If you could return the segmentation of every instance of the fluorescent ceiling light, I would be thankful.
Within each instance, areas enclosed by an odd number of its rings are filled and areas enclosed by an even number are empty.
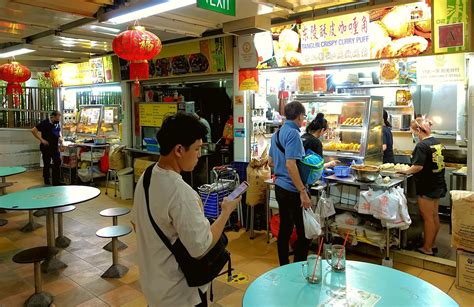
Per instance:
[[[4,50],[4,52],[3,53],[1,49],[0,52],[0,58],[7,58],[25,54],[30,53],[35,51],[37,50],[26,48],[19,48],[12,50],[11,48],[7,48],[2,50]]]
[[[170,11],[191,5],[196,4],[196,0],[171,0],[163,2],[153,1],[155,4],[148,5],[140,7],[134,10],[134,6],[126,9],[121,9],[119,10],[124,13],[113,12],[104,15],[104,20],[114,24],[120,24],[129,22],[148,17],[159,14],[165,12]],[[109,16],[115,16],[113,17],[107,17]]]
[[[103,26],[91,25],[90,28],[94,30],[101,30],[114,33],[117,33],[121,31],[120,29],[112,28]]]

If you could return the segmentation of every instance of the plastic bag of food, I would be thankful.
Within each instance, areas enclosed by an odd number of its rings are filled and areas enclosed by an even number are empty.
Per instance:
[[[323,190],[320,197],[318,202],[316,211],[320,217],[321,219],[327,218],[335,214],[335,210],[333,202],[331,198],[326,196],[326,192]]]
[[[392,221],[396,220],[398,209],[399,199],[398,194],[392,193],[389,191],[385,191],[372,202],[370,209],[370,214],[372,214],[375,218],[380,219],[389,220],[387,221]]]
[[[452,228],[451,245],[456,248],[465,250],[470,252],[474,252],[474,192],[468,191],[459,191],[455,190],[450,192],[453,204],[451,217],[452,221]]]
[[[303,208],[303,220],[304,224],[305,236],[308,239],[313,239],[318,237],[321,233],[321,228],[318,217],[316,215],[311,208]]]
[[[370,188],[366,191],[362,191],[361,190],[358,204],[356,206],[358,213],[363,214],[371,214],[371,211],[370,211],[372,204],[378,196],[379,197],[382,193],[383,195],[383,191],[375,191]]]
[[[266,193],[267,185],[265,182],[266,180],[271,178],[271,170],[268,164],[268,148],[266,148],[259,159],[252,159],[247,168],[247,182],[249,183],[249,187],[246,193],[246,203],[250,206],[254,206],[260,204],[264,204],[266,200]]]

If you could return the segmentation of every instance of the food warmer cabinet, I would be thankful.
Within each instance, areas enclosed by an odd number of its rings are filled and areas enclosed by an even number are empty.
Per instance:
[[[79,114],[77,123],[76,128],[76,134],[83,136],[97,136],[102,116],[102,105],[86,105],[84,106],[79,106]]]
[[[113,143],[120,141],[121,117],[121,107],[118,105],[103,105],[103,115],[101,116],[100,131],[99,135],[102,135],[106,137],[108,141]]]
[[[306,95],[296,95],[295,99],[303,103],[308,113],[314,108],[316,112],[321,112],[325,114],[329,127],[324,136],[323,146],[324,150],[324,156],[329,159],[337,159],[347,163],[353,160],[358,163],[377,164],[381,164],[382,158],[383,97],[373,96],[320,96],[312,94]]]

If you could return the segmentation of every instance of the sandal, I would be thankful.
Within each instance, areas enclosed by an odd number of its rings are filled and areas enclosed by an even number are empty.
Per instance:
[[[434,256],[434,254],[432,251],[431,253],[427,252],[422,248],[421,247],[417,249],[418,252],[423,254],[425,255]]]

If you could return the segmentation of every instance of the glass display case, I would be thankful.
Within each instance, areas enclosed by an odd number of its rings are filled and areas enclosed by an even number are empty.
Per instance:
[[[308,125],[312,118],[314,118],[318,112],[324,113],[327,120],[329,128],[324,135],[323,147],[325,156],[329,158],[335,158],[341,160],[354,160],[359,163],[366,162],[373,164],[381,163],[382,159],[382,130],[383,120],[382,116],[383,108],[383,98],[375,96],[319,96],[312,94],[310,95],[296,95],[294,98],[304,104],[307,111]]]
[[[107,137],[108,140],[116,140],[120,139],[120,127],[121,109],[119,105],[104,105],[103,108],[103,116],[101,117],[100,132],[99,134]]]
[[[101,120],[102,112],[102,108],[101,104],[96,106],[80,106],[79,109],[78,122],[77,120],[76,132],[78,135],[91,136],[96,136],[98,133],[99,127]]]

